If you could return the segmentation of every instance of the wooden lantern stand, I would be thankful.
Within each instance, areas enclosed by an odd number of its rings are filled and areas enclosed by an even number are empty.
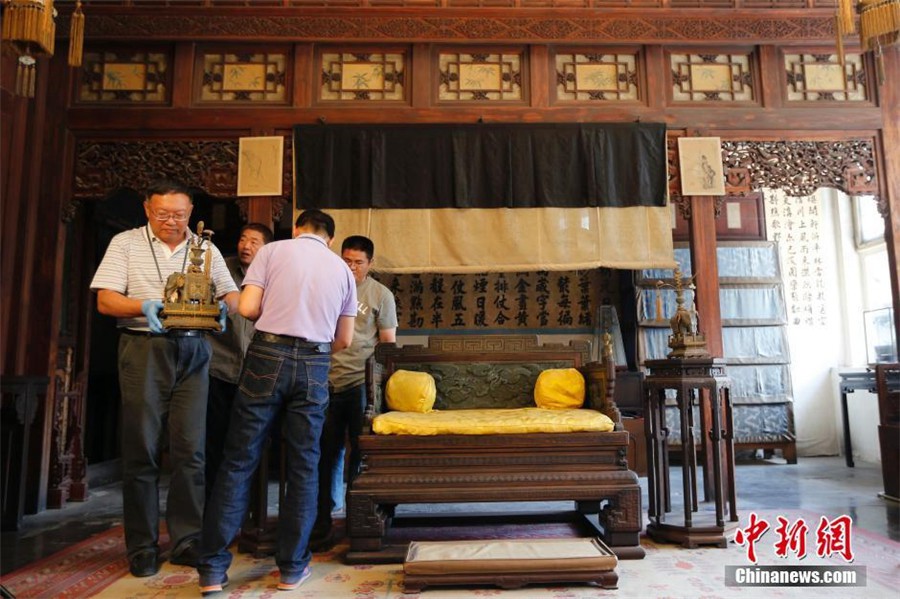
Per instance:
[[[724,361],[718,357],[649,360],[644,363],[650,370],[647,380],[646,432],[648,441],[649,524],[647,534],[656,541],[680,543],[689,548],[704,545],[727,546],[726,532],[735,525],[725,526],[725,504],[727,500],[729,511],[729,522],[737,523],[734,465],[732,410]],[[672,508],[668,453],[668,429],[665,422],[666,392],[674,389],[680,419],[681,459],[683,483],[683,515],[675,514],[666,519]],[[700,510],[697,480],[697,454],[694,431],[699,427],[703,459],[704,487],[712,489],[714,511]],[[700,408],[700,423],[695,422],[693,408],[695,404]],[[711,498],[705,493],[704,503]]]
[[[649,523],[647,527],[647,534],[656,541],[680,543],[689,548],[704,545],[727,547],[726,531],[738,523],[734,474],[733,415],[725,359],[709,357],[705,337],[697,332],[694,319],[695,313],[685,307],[681,272],[677,267],[674,272],[677,309],[670,321],[672,332],[668,345],[672,350],[666,359],[646,360],[645,365],[649,371],[646,381],[645,428],[648,450]],[[669,430],[665,424],[667,390],[673,390],[679,414],[683,492],[683,514],[673,513],[669,468],[668,442]],[[699,440],[702,456],[704,503],[714,500],[714,510],[700,510],[697,479],[697,446],[694,439]],[[728,502],[730,527],[725,525],[725,502]],[[699,424],[695,420],[693,406],[699,407]]]

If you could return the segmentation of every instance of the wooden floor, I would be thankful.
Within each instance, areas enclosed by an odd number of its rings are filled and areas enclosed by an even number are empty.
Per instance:
[[[857,462],[856,468],[848,468],[841,457],[822,457],[818,458],[800,458],[797,465],[788,465],[776,459],[739,462],[736,472],[738,513],[743,517],[753,510],[800,509],[832,518],[842,514],[848,514],[857,526],[900,542],[900,504],[880,498],[877,494],[883,490],[880,464]],[[89,500],[83,503],[69,503],[64,508],[26,517],[21,531],[0,534],[0,575],[9,572],[121,523],[122,500],[120,486],[113,484],[91,490]],[[411,505],[398,508],[398,514],[424,514],[431,510],[460,513],[487,512],[498,507],[492,504],[451,504],[436,506]],[[516,510],[551,510],[557,506],[550,505],[518,504]],[[672,468],[673,490],[681,487],[678,478],[681,468]],[[641,478],[644,491],[644,507],[646,511],[646,478]]]

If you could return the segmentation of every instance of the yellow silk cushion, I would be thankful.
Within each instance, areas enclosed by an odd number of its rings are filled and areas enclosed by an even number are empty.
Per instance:
[[[569,409],[582,407],[585,396],[585,381],[583,376],[576,368],[550,369],[542,371],[537,378],[534,389],[535,402],[538,407],[548,409]]]
[[[410,371],[401,369],[394,372],[388,380],[386,387],[386,401],[388,409],[393,411],[426,413],[431,411],[434,405],[436,397],[436,388],[434,379],[429,373]]]
[[[373,431],[377,434],[402,434],[426,436],[430,435],[453,434],[473,435],[482,434],[539,433],[591,431],[608,432],[614,430],[614,423],[604,414],[591,410],[548,410],[540,408],[520,408],[516,409],[474,409],[434,411],[428,413],[390,412],[377,415],[373,421]]]

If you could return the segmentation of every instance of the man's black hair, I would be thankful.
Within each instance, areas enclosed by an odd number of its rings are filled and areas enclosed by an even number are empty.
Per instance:
[[[342,244],[342,252],[346,250],[351,250],[364,251],[369,261],[371,261],[374,256],[374,243],[367,237],[359,235],[354,235],[346,238]]]
[[[153,195],[184,194],[188,197],[192,205],[193,203],[193,192],[188,186],[176,181],[168,179],[157,179],[149,183],[145,195],[145,200],[148,202]]]
[[[326,232],[329,238],[333,238],[335,234],[335,222],[331,216],[317,209],[306,209],[298,217],[295,224],[298,227],[310,226],[317,233]]]

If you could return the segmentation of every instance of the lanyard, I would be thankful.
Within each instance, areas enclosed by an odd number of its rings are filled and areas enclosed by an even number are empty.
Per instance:
[[[148,242],[156,269],[158,274],[159,283],[163,283],[163,279],[158,261],[152,241],[150,235],[149,228],[149,224],[145,230],[146,238]],[[188,251],[185,245],[185,252],[182,266],[181,271],[183,273],[185,269],[187,256]]]

